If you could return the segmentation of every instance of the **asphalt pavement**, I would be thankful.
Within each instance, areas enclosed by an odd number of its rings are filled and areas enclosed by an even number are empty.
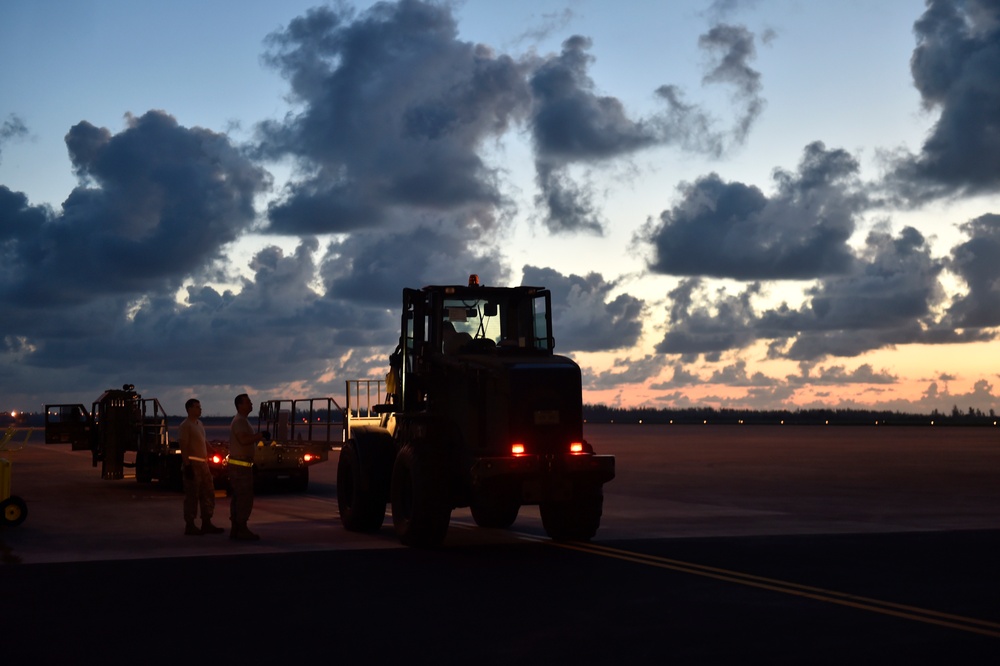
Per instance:
[[[335,499],[336,454],[316,471],[306,494],[276,492],[259,496],[251,524],[263,541],[237,544],[223,536],[183,537],[179,493],[130,481],[103,482],[84,454],[34,444],[13,455],[13,491],[28,500],[29,517],[21,527],[0,530],[3,663],[24,664],[77,660],[151,664],[222,659],[246,663],[318,659],[359,663],[528,664],[576,663],[679,664],[994,664],[1000,649],[1000,580],[995,567],[1000,548],[997,432],[960,430],[871,432],[864,429],[660,431],[591,426],[586,434],[600,452],[618,455],[618,478],[607,486],[603,526],[592,543],[557,544],[545,538],[535,508],[525,507],[511,531],[476,528],[466,510],[456,510],[444,548],[426,551],[401,548],[388,522],[377,535],[348,534],[338,524]],[[220,496],[218,512],[226,515],[226,498]]]

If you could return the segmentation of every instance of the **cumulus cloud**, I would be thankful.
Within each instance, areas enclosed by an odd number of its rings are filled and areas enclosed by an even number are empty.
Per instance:
[[[807,302],[796,308],[786,304],[762,310],[754,304],[764,292],[760,283],[752,283],[735,296],[722,289],[710,294],[700,278],[687,278],[669,293],[668,330],[655,350],[692,359],[700,354],[717,361],[723,352],[744,349],[758,341],[769,341],[769,357],[814,362],[829,356],[854,357],[869,351],[910,343],[936,344],[990,340],[994,333],[982,327],[956,331],[938,312],[946,297],[940,279],[945,263],[933,257],[926,237],[908,226],[897,237],[879,229],[870,233],[847,273],[822,278],[806,290]],[[981,256],[991,256],[987,250],[974,257],[957,251],[971,275],[977,274],[972,267]],[[954,317],[971,302],[989,303],[990,295],[954,303],[951,313]]]
[[[431,284],[464,284],[471,273],[479,274],[482,284],[505,286],[510,283],[510,276],[492,244],[481,242],[471,230],[457,230],[441,225],[433,226],[427,225],[389,235],[376,233],[356,233],[342,240],[332,242],[321,268],[321,275],[327,291],[344,300],[399,307],[403,287],[416,288]]]
[[[540,190],[535,203],[544,210],[544,223],[553,232],[578,231],[603,233],[604,222],[587,189],[571,179],[567,170],[574,165],[592,166],[657,145],[675,145],[687,150],[719,156],[731,145],[742,144],[763,107],[760,76],[748,63],[755,57],[754,35],[742,26],[717,25],[699,39],[699,45],[712,56],[712,63],[703,80],[708,84],[724,84],[734,86],[735,127],[728,132],[718,129],[716,121],[698,105],[685,103],[682,91],[673,85],[665,84],[655,91],[667,108],[646,118],[631,118],[619,98],[599,94],[587,71],[595,59],[589,52],[593,45],[589,38],[577,34],[564,41],[560,55],[542,59],[531,75],[530,84],[533,101],[531,127],[536,153],[536,179]]]
[[[815,373],[813,364],[802,362],[800,375],[790,375],[786,378],[789,384],[799,386],[809,385],[816,386],[825,386],[863,384],[879,384],[884,385],[893,384],[898,381],[898,377],[885,369],[877,371],[869,364],[861,364],[853,370],[848,370],[844,365],[836,365],[816,369]]]
[[[732,296],[722,289],[711,295],[704,292],[702,279],[693,278],[684,280],[667,295],[671,304],[668,314],[668,329],[664,337],[655,347],[658,353],[680,355],[687,360],[695,360],[700,354],[711,360],[718,360],[722,352],[747,347],[758,338],[753,326],[758,318],[751,300],[761,292],[761,284],[755,283],[739,294]]]
[[[732,132],[735,143],[742,144],[746,139],[752,126],[763,110],[764,101],[761,95],[762,88],[761,75],[748,64],[756,55],[753,33],[743,26],[721,24],[713,27],[699,38],[699,45],[711,52],[719,54],[718,61],[704,77],[705,83],[728,83],[734,86],[733,100],[738,111],[735,126]]]
[[[678,362],[667,362],[666,357],[662,357],[664,360],[664,367],[669,367],[671,374],[670,378],[664,381],[654,383],[649,387],[654,390],[667,390],[680,388],[700,384],[702,380],[698,374],[689,371],[684,363]]]
[[[914,25],[917,44],[911,58],[911,73],[926,110],[938,112],[937,121],[918,154],[897,156],[889,180],[893,187],[910,201],[918,202],[936,197],[961,194],[994,193],[1000,190],[1000,6],[990,0],[928,0],[926,11]]]
[[[658,376],[666,364],[666,359],[657,355],[647,355],[640,358],[617,358],[610,369],[599,372],[595,372],[587,367],[583,371],[583,381],[586,388],[594,390],[601,390],[617,388],[624,384],[640,384],[650,379]]]
[[[488,47],[459,40],[457,27],[449,6],[410,0],[378,4],[356,18],[350,8],[314,8],[269,37],[266,60],[289,80],[298,111],[279,121],[262,122],[258,127],[259,155],[270,158],[294,157],[301,166],[301,175],[269,210],[270,230],[279,233],[345,232],[377,226],[391,226],[401,208],[449,213],[476,225],[490,227],[504,202],[494,169],[479,155],[485,141],[499,137],[527,110],[529,98],[524,67],[509,56],[496,54]]]
[[[858,177],[859,166],[856,160],[842,149],[827,150],[821,142],[807,145],[797,171],[793,173],[778,169],[773,176],[777,192],[770,198],[756,187],[736,182],[725,182],[715,173],[680,187],[681,200],[673,208],[662,213],[658,222],[647,225],[643,235],[655,252],[649,266],[654,272],[672,275],[726,277],[745,280],[806,279],[827,275],[843,274],[852,269],[853,257],[848,242],[855,230],[857,217],[867,205],[867,198]]]
[[[808,302],[799,309],[780,308],[763,312],[756,326],[760,332],[770,338],[795,338],[790,347],[781,351],[778,355],[797,360],[814,360],[829,355],[850,357],[872,350],[908,343],[958,341],[958,336],[936,326],[936,307],[945,296],[939,280],[943,264],[932,257],[927,239],[915,229],[907,227],[896,238],[886,232],[874,231],[869,234],[854,271],[849,274],[827,278],[808,290]]]
[[[27,136],[28,132],[28,128],[22,119],[18,116],[14,114],[10,114],[0,125],[0,158],[2,158],[4,144],[11,140]]]
[[[609,301],[611,291],[617,287],[616,283],[606,281],[600,274],[591,273],[586,276],[571,275],[565,276],[553,269],[525,265],[521,284],[548,288],[552,293],[553,316],[557,348],[563,351],[595,351],[621,349],[635,345],[640,338],[645,304],[642,300],[627,294],[620,294]]]
[[[946,325],[961,328],[1000,327],[1000,274],[997,269],[1000,264],[1000,214],[987,214],[961,225],[960,229],[968,235],[969,239],[952,249],[949,268],[965,281],[968,290],[955,296],[948,310]]]
[[[243,156],[226,137],[201,128],[183,128],[168,114],[152,111],[140,117],[129,117],[127,129],[117,134],[84,122],[72,127],[65,140],[80,184],[67,198],[60,213],[29,206],[22,195],[5,190],[0,199],[4,210],[0,224],[8,238],[2,247],[4,268],[0,294],[6,304],[29,309],[34,304],[83,304],[105,295],[129,296],[149,290],[166,291],[179,287],[184,277],[204,269],[207,264],[222,257],[222,248],[240,235],[254,220],[253,198],[268,187],[267,175]]]

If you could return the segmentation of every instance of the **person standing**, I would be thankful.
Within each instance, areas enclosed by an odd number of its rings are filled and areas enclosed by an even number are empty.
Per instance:
[[[204,426],[200,419],[202,408],[199,400],[192,398],[185,402],[187,417],[180,425],[180,446],[182,458],[184,496],[183,513],[186,526],[184,535],[219,534],[223,529],[212,524],[215,505],[214,486],[208,462],[207,442]],[[202,523],[200,528],[194,523],[200,509]]]
[[[247,525],[253,506],[254,497],[253,482],[253,461],[257,437],[247,417],[252,410],[252,402],[246,393],[237,396],[234,401],[237,412],[231,423],[230,431],[228,473],[231,491],[230,516],[232,526],[229,538],[237,540],[257,540],[261,537],[249,530]]]

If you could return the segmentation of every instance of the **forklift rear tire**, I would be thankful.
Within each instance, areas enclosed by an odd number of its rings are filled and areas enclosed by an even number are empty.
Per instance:
[[[515,522],[520,509],[520,502],[515,494],[508,490],[501,490],[490,493],[476,493],[469,504],[473,518],[479,527],[505,529],[510,527]]]
[[[27,517],[27,506],[24,500],[18,496],[13,495],[0,502],[0,516],[2,516],[3,525],[14,527],[21,525]]]
[[[599,527],[603,508],[603,489],[598,485],[596,488],[578,488],[573,498],[569,500],[547,501],[540,503],[539,508],[544,530],[555,541],[588,541],[595,535]]]

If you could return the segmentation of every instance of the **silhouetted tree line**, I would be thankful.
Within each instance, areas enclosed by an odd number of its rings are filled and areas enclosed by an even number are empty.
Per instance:
[[[707,422],[711,424],[828,425],[921,425],[990,426],[999,423],[994,408],[987,413],[971,407],[962,412],[956,404],[948,414],[935,409],[929,414],[906,413],[897,411],[846,409],[759,410],[739,409],[718,409],[710,407],[666,408],[635,407],[631,408],[612,407],[601,404],[584,404],[583,417],[588,423],[701,424]],[[20,426],[40,427],[44,425],[44,415],[40,413],[22,413],[15,418],[3,411],[0,415],[0,426],[14,424]],[[202,419],[208,425],[224,425],[229,423],[231,416],[207,416]],[[172,427],[177,426],[183,417],[169,417],[168,423]]]
[[[648,424],[749,424],[772,425],[929,425],[992,426],[998,422],[993,408],[987,414],[971,407],[965,413],[955,406],[950,413],[944,414],[936,409],[929,414],[921,414],[879,410],[842,409],[759,410],[700,407],[685,408],[613,407],[601,404],[584,404],[583,409],[584,420],[589,423]]]

